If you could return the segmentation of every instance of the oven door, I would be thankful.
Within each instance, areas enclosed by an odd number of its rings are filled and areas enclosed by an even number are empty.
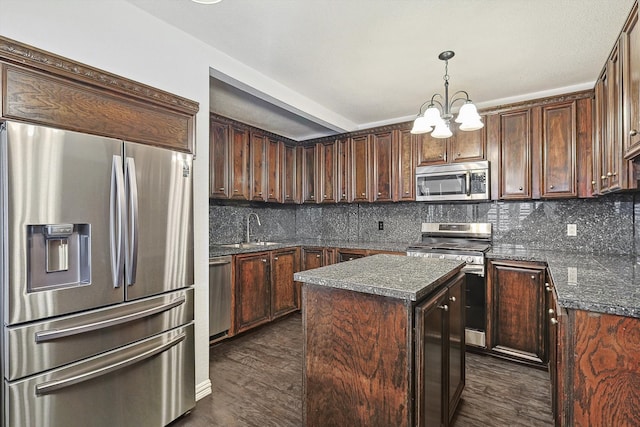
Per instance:
[[[466,273],[466,306],[465,341],[467,346],[486,348],[486,291],[485,278],[477,274],[471,273]]]

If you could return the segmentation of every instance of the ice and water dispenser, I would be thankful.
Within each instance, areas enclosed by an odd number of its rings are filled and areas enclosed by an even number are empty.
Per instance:
[[[46,224],[44,225],[27,225],[28,251],[28,290],[32,292],[60,287],[80,286],[90,283],[90,224]]]

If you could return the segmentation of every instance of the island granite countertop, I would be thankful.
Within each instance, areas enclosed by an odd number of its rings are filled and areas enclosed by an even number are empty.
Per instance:
[[[381,254],[295,273],[294,279],[303,283],[342,289],[412,301],[418,301],[459,272],[464,265],[461,261]]]
[[[625,255],[591,254],[571,252],[536,250],[513,246],[494,246],[487,255],[487,259],[495,259],[546,263],[557,293],[559,305],[564,308],[573,309],[631,317],[640,318],[640,267],[637,256]]]

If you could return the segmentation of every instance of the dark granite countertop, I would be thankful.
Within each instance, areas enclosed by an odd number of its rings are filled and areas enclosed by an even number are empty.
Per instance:
[[[494,246],[486,257],[490,259],[504,259],[508,260],[541,262],[546,263],[557,292],[559,305],[564,308],[575,309],[640,318],[640,275],[635,274],[640,267],[638,257],[629,255],[610,255],[577,253],[556,251],[530,250],[521,247],[511,246]]]
[[[294,274],[294,279],[305,283],[336,288],[406,300],[416,301],[427,295],[456,274],[463,267],[464,263],[459,261],[380,254],[305,271]]]
[[[359,242],[331,240],[301,239],[299,240],[277,241],[276,244],[265,246],[258,246],[235,248],[231,248],[218,244],[210,245],[209,250],[209,258],[226,255],[232,255],[244,253],[255,252],[300,246],[311,247],[327,247],[351,249],[361,249],[406,252],[407,248],[410,245],[406,243],[384,242]]]

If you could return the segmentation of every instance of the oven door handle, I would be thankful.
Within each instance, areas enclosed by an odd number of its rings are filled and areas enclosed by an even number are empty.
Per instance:
[[[471,172],[469,171],[467,171],[465,176],[466,178],[466,195],[470,197],[471,195]]]

